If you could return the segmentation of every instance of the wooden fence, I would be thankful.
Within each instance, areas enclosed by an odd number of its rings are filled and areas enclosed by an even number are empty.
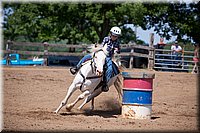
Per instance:
[[[43,56],[44,60],[45,58],[45,63],[47,66],[47,58],[52,55],[55,56],[83,56],[87,53],[83,52],[80,52],[81,51],[87,51],[88,45],[75,45],[57,44],[41,43],[22,42],[18,42],[10,41],[8,40],[6,43],[6,49],[4,50],[3,51],[4,54],[17,53],[23,55],[32,55]],[[148,68],[153,70],[154,54],[153,42],[150,47],[148,46],[139,45],[133,44],[123,44],[121,45],[121,49],[127,49],[131,51],[132,52],[122,52],[118,55],[121,57],[125,56],[129,56],[130,57],[129,68],[133,68],[133,64],[134,56],[148,58]],[[28,46],[35,47],[33,46],[42,47],[43,51],[25,51],[17,50],[13,49],[13,46]],[[61,52],[53,52],[49,51],[49,48],[62,48],[75,49],[79,49],[79,51],[79,52],[73,51]],[[139,49],[149,51],[146,53],[141,52],[139,53],[134,51],[137,49]],[[80,50],[81,49],[83,50]]]
[[[181,60],[179,60],[181,62],[180,66],[176,67],[178,66],[174,62],[178,61],[178,60],[174,60],[174,55],[171,55],[171,50],[161,49],[155,49],[153,46],[153,41],[150,41],[150,45],[148,46],[132,44],[122,44],[121,47],[122,51],[124,50],[128,50],[128,52],[122,52],[118,55],[121,57],[126,57],[130,58],[128,68],[133,68],[134,66],[133,65],[134,57],[138,57],[145,58],[148,60],[148,69],[152,69],[164,71],[187,71],[187,72],[191,71],[194,65],[194,61],[192,59],[194,55],[193,56],[193,51],[184,51],[181,56]],[[88,45],[74,45],[58,44],[40,43],[22,42],[18,42],[10,41],[8,40],[5,45],[7,47],[0,53],[3,53],[7,55],[11,53],[17,53],[23,55],[33,55],[42,56],[45,60],[45,65],[49,64],[47,63],[48,56],[83,56],[88,53],[86,52],[82,52],[88,50]],[[15,50],[14,46],[39,47],[43,50],[38,51],[34,51],[28,50],[30,51]],[[61,49],[67,48],[68,50],[69,51],[56,52],[55,53],[54,48],[56,49],[60,48]],[[140,52],[137,52],[139,48]],[[153,40],[153,35],[151,39]],[[159,53],[161,52],[162,54]]]

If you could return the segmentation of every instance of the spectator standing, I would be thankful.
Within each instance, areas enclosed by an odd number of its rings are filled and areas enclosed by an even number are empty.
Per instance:
[[[166,44],[164,42],[164,38],[160,38],[160,42],[157,43],[157,48],[160,49],[164,49],[164,47]]]
[[[175,60],[181,60],[182,51],[182,47],[180,45],[179,46],[177,41],[176,40],[175,42],[171,47],[171,49],[174,61]],[[180,65],[180,61],[177,62],[179,62],[178,65]],[[175,63],[177,63],[176,61]]]
[[[163,50],[166,44],[164,42],[164,38],[160,38],[160,42],[158,42],[155,46],[155,47],[157,50],[156,49],[156,54],[158,54],[160,55],[156,55],[156,59],[161,59],[165,57],[161,55],[160,54],[163,54]],[[156,63],[159,63],[159,61],[156,61]]]
[[[194,44],[195,49],[194,50],[194,58],[193,56],[194,66],[192,72],[193,73],[199,73],[198,67],[199,59],[200,61],[199,56],[199,44]]]
[[[158,42],[155,46],[156,49],[164,49],[164,48],[166,44],[164,42],[164,38],[160,38],[160,42]],[[163,51],[158,51],[157,54],[163,54]]]

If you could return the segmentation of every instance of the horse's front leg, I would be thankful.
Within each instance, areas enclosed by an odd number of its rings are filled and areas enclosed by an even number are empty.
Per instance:
[[[59,106],[54,112],[54,113],[58,113],[61,108],[66,105],[68,100],[72,94],[77,88],[74,83],[72,83],[69,88],[66,96],[61,102]]]

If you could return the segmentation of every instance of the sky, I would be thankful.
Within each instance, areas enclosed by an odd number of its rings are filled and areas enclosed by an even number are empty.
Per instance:
[[[154,45],[158,43],[160,39],[160,36],[157,34],[156,33],[153,29],[153,28],[149,30],[142,30],[141,26],[140,28],[139,26],[137,29],[136,37],[137,35],[138,39],[142,40],[146,43],[149,43],[150,41],[150,33],[154,33]],[[170,40],[166,40],[164,37],[164,43],[172,42],[176,40],[176,36],[172,36]]]
[[[138,39],[143,41],[147,44],[149,44],[150,40],[150,33],[154,33],[154,45],[155,45],[159,42],[160,38],[161,37],[157,34],[156,33],[154,30],[154,28],[152,28],[148,30],[144,30],[140,27],[137,27],[136,31],[136,35],[138,38]],[[172,36],[170,40],[166,40],[164,37],[164,43],[174,42],[176,40],[176,36]],[[134,32],[135,30],[135,28],[133,24],[128,24],[127,27],[130,27]]]

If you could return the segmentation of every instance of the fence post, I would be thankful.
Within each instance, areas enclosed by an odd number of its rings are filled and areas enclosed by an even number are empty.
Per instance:
[[[133,62],[134,58],[133,55],[131,55],[129,64],[129,68],[132,69],[133,67]],[[131,53],[134,53],[134,48],[132,46]]]
[[[182,63],[181,66],[182,64],[182,69],[184,69],[184,47],[186,46],[183,46],[182,53]]]
[[[8,39],[6,46],[6,52],[7,50],[6,59],[6,65],[9,65],[10,63],[10,55],[9,57],[11,45],[12,42],[9,40]]]
[[[148,69],[153,69],[154,65],[154,59],[153,58],[154,54],[153,49],[150,49],[149,51],[148,64]],[[150,40],[149,47],[152,48],[153,48],[154,38],[154,33],[150,33]]]
[[[48,64],[47,55],[48,57],[48,48],[49,44],[46,42],[42,43],[44,44],[44,56],[43,54],[44,61],[44,65],[47,66]]]

